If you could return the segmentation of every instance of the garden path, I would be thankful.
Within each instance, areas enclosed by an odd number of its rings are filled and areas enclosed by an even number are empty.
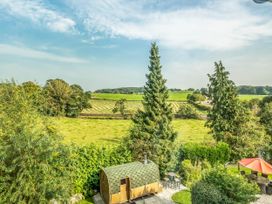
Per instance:
[[[259,199],[256,201],[250,204],[271,204],[272,202],[272,196],[270,195],[261,195]]]

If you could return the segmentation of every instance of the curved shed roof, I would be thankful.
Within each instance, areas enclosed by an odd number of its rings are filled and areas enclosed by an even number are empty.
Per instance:
[[[154,163],[150,161],[146,164],[144,164],[140,162],[134,162],[121,165],[104,168],[102,170],[106,175],[108,180],[109,188],[109,193],[114,194],[120,192],[120,180],[128,177],[130,180],[130,188],[136,188],[148,184],[152,183],[159,182],[160,179],[158,166]]]

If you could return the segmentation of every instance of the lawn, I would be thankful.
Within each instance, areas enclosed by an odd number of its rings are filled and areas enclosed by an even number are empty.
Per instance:
[[[184,190],[182,191],[177,193],[172,196],[172,199],[175,203],[180,204],[190,204],[192,203],[191,198],[191,192],[186,190]]]
[[[112,100],[118,100],[123,98],[129,100],[142,100],[142,94],[120,94],[102,93],[93,93],[92,96],[93,99],[97,99]],[[174,101],[186,101],[187,99],[187,95],[193,92],[186,91],[182,91],[180,92],[169,92],[169,100]]]
[[[130,120],[113,120],[91,119],[69,118],[51,118],[54,123],[56,128],[59,132],[64,138],[65,143],[73,143],[81,145],[86,145],[92,143],[103,145],[107,145],[118,144],[120,141],[120,139],[128,134],[132,123]],[[173,123],[174,128],[178,133],[177,143],[186,143],[190,142],[195,143],[206,143],[213,142],[212,136],[208,134],[208,128],[204,127],[205,121],[201,120],[174,120]]]

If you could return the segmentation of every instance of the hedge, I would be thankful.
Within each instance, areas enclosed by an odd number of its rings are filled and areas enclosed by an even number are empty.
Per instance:
[[[220,191],[213,185],[203,181],[198,181],[192,188],[192,204],[217,204],[222,203],[222,200],[224,200]]]
[[[193,164],[207,160],[213,167],[216,163],[218,163],[223,164],[229,161],[230,157],[230,149],[227,143],[219,142],[216,146],[212,146],[200,144],[188,144],[181,146],[179,153],[180,155],[180,161],[182,161],[186,159],[191,160]]]
[[[75,193],[83,193],[87,197],[92,196],[94,190],[99,190],[99,174],[102,167],[106,167],[114,165],[117,165],[133,161],[132,160],[131,153],[125,148],[121,146],[113,147],[100,147],[93,145],[79,147],[75,146],[73,147],[74,157],[74,164],[76,167],[76,176],[74,181],[75,187]]]

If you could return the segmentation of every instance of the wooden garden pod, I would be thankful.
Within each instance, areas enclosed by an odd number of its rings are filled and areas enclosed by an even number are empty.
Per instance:
[[[160,182],[159,170],[157,165],[151,161],[148,161],[146,165],[140,162],[134,162],[121,165],[104,168],[101,170],[100,177],[100,190],[101,196],[105,203],[106,204],[112,204],[123,203],[146,195],[160,192],[162,189]]]

